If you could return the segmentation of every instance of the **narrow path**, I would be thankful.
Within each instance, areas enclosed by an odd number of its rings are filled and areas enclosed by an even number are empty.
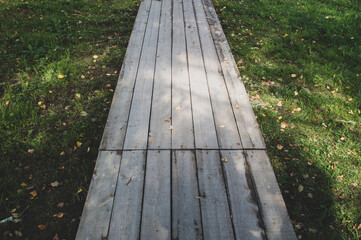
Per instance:
[[[98,157],[77,235],[77,239],[249,239],[296,239],[271,165],[265,151],[265,145],[235,63],[217,16],[210,0],[143,0],[136,19],[103,136]]]

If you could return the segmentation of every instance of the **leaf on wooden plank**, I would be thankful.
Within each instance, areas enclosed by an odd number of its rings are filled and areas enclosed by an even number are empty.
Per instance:
[[[178,106],[173,109],[176,111],[177,111],[181,109],[181,106]]]
[[[173,126],[168,126],[168,130],[173,130]]]
[[[236,109],[240,109],[240,106],[239,105],[235,105],[234,108]]]
[[[228,162],[228,160],[224,155],[221,159],[222,162]]]

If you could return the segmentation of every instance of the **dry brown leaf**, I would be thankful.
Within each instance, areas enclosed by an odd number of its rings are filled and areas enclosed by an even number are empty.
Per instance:
[[[235,105],[234,108],[236,109],[240,109],[240,106],[239,105]]]
[[[57,181],[55,181],[51,183],[51,186],[54,187],[58,187],[59,186],[59,182]]]
[[[61,202],[57,204],[57,207],[61,208],[64,207],[64,202]]]
[[[283,129],[289,126],[288,125],[286,122],[282,122],[281,124],[281,128],[283,128]]]
[[[63,212],[59,212],[56,216],[57,218],[61,218],[65,215],[64,214]]]

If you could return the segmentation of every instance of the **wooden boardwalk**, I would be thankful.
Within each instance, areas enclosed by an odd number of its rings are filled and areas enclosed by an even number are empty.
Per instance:
[[[245,89],[239,77],[239,73],[213,6],[210,0],[143,0],[136,19],[103,136],[97,161],[76,239],[259,239],[296,239],[271,165],[265,151],[265,146]]]

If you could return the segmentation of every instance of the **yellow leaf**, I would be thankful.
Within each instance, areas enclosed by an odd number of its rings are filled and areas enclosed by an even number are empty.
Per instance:
[[[77,191],[77,194],[83,191],[81,187],[79,187]]]
[[[27,184],[23,182],[23,183],[20,184],[21,187],[23,187],[27,186]]]
[[[5,104],[8,105],[9,105],[10,101],[8,99]]]
[[[228,162],[228,160],[224,155],[221,159],[222,162]]]
[[[76,143],[77,147],[79,147],[83,144],[81,142],[77,141]]]
[[[63,74],[59,74],[57,77],[60,79],[64,78],[65,76]]]
[[[46,227],[47,226],[43,224],[39,224],[38,227],[40,230],[44,230]]]
[[[49,89],[49,93],[52,94],[54,92],[50,90]]]
[[[60,154],[60,156],[64,156],[65,154],[65,152],[63,150]]]
[[[234,108],[236,109],[240,109],[240,106],[239,105],[235,105]]]
[[[46,105],[44,104],[40,106],[41,108],[45,110],[46,109]]]
[[[297,75],[295,74],[291,74],[292,79],[293,78],[297,77]]]
[[[56,216],[58,217],[56,218],[62,218],[64,216],[63,212],[59,212]]]
[[[30,195],[34,196],[33,197],[37,196],[37,192],[35,190],[31,192],[30,191]]]
[[[277,149],[282,150],[283,148],[284,147],[280,144],[278,144],[277,147]]]
[[[288,37],[288,36],[287,32],[284,36],[284,37]]]

